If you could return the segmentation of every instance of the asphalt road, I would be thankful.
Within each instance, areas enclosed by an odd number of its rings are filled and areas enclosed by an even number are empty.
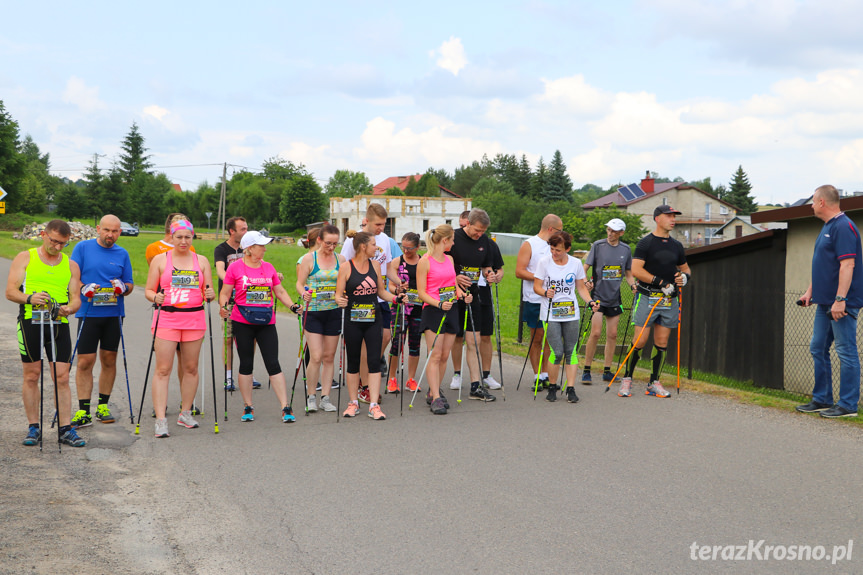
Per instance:
[[[821,418],[784,413],[684,391],[668,400],[645,396],[643,383],[636,383],[633,398],[621,399],[601,385],[578,386],[581,403],[534,401],[526,383],[514,389],[523,358],[504,358],[507,400],[489,404],[465,400],[444,416],[432,416],[422,400],[400,417],[397,396],[384,396],[385,423],[361,417],[336,423],[335,413],[302,415],[302,392],[293,400],[298,422],[282,425],[274,393],[265,389],[255,392],[256,422],[240,423],[242,403],[238,393],[228,399],[228,421],[224,421],[222,395],[218,395],[219,434],[214,434],[209,357],[205,363],[207,398],[201,428],[189,431],[170,422],[171,438],[155,440],[148,396],[139,437],[133,434],[121,367],[110,404],[119,422],[82,429],[87,448],[58,450],[48,441],[44,453],[19,445],[27,428],[19,402],[20,369],[11,350],[16,309],[9,303],[0,307],[0,340],[7,342],[0,377],[0,438],[7,461],[0,486],[6,500],[3,522],[13,527],[28,520],[39,537],[6,540],[0,551],[23,562],[0,566],[0,572],[48,572],[47,566],[73,569],[86,554],[101,558],[116,573],[725,573],[850,573],[863,571],[860,498],[863,432]],[[150,346],[149,309],[140,286],[127,301],[126,343],[133,404],[137,412]],[[763,559],[764,546],[824,545],[829,556],[852,539],[851,561]],[[278,316],[282,365],[291,380],[299,341],[295,316]],[[693,560],[702,546],[750,545],[756,545],[750,560]],[[40,513],[16,513],[14,501],[34,489],[49,491],[32,505],[38,510],[45,506],[71,521],[42,520]],[[97,510],[99,522],[75,520],[87,508]],[[172,382],[170,412],[175,415],[179,389]],[[47,483],[42,467],[60,475],[60,481]],[[0,259],[0,276],[7,277],[9,261]],[[58,534],[74,531],[71,541]]]

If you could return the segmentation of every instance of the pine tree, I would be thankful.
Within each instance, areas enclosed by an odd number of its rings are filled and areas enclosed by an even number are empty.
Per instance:
[[[141,172],[147,172],[154,166],[149,160],[152,156],[144,154],[149,150],[145,146],[145,139],[140,133],[137,125],[134,121],[129,132],[121,145],[122,153],[119,160],[119,168],[127,182],[131,182],[135,175]]]
[[[519,163],[515,177],[515,181],[512,184],[515,191],[518,195],[524,197],[529,194],[531,175],[531,167],[526,155],[523,154]]]
[[[724,195],[723,199],[738,208],[738,215],[748,215],[757,211],[757,204],[754,198],[751,194],[752,187],[746,174],[740,165],[731,180],[728,192]]]
[[[548,178],[548,170],[541,156],[538,161],[536,170],[531,178],[529,188],[529,198],[536,200],[541,200]]]
[[[562,159],[562,155],[559,150],[556,150],[548,170],[548,176],[543,189],[542,199],[549,202],[561,200],[572,202],[572,183],[570,178],[566,172],[566,166]]]

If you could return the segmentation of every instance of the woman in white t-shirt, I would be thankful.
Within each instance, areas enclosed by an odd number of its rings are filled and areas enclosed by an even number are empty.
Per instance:
[[[540,318],[545,318],[546,337],[551,351],[548,371],[550,383],[546,400],[552,402],[556,401],[559,387],[556,383],[561,363],[565,364],[566,383],[564,390],[568,402],[575,403],[579,401],[574,388],[577,362],[576,358],[579,333],[579,306],[576,296],[576,292],[596,310],[598,303],[591,301],[590,295],[584,284],[586,278],[582,262],[568,254],[571,248],[572,238],[567,232],[557,231],[549,238],[550,254],[541,259],[534,274],[534,292],[543,297],[541,304]]]

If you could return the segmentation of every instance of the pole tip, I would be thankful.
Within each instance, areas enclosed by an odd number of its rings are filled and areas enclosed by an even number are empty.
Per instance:
[[[139,435],[139,425],[137,425],[135,431],[135,435]]]
[[[218,424],[215,424],[214,433],[216,434],[220,433],[219,432]]]

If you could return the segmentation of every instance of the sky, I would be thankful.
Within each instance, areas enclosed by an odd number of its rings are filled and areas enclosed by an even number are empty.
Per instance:
[[[373,184],[391,176],[421,173],[430,167],[449,170],[498,153],[525,155],[533,165],[560,149],[574,186],[638,183],[648,170],[665,177],[727,184],[741,164],[760,203],[793,202],[828,182],[849,193],[863,189],[863,36],[859,31],[863,10],[860,0],[713,0],[501,1],[496,3],[288,2],[101,2],[48,2],[6,3],[0,35],[0,99],[21,128],[51,157],[51,172],[77,180],[97,153],[104,168],[117,159],[121,141],[136,121],[157,168],[185,189],[220,179],[222,170],[256,169],[275,155],[306,166],[322,184],[339,168],[365,172]]]

